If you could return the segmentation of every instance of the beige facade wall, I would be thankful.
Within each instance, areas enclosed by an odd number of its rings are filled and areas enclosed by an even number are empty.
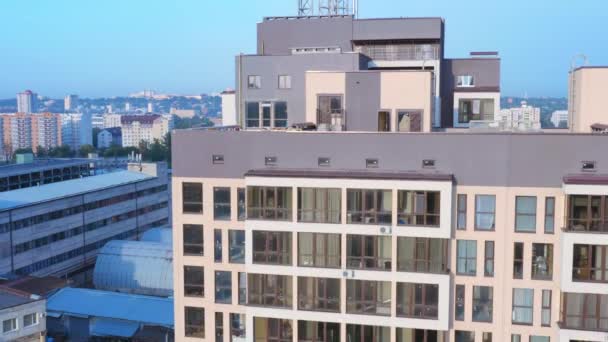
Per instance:
[[[317,122],[317,99],[318,95],[325,94],[336,95],[340,94],[344,95],[343,100],[343,104],[346,103],[346,76],[344,72],[306,72],[306,122]]]
[[[608,109],[606,101],[606,97],[608,94],[608,67],[604,68],[582,68],[577,70],[570,74],[570,92],[569,96],[570,116],[570,131],[580,133],[587,133],[591,132],[591,125],[596,124],[608,124]]]
[[[381,72],[381,98],[380,102],[381,106],[380,110],[387,110],[391,112],[391,131],[397,131],[397,110],[418,110],[422,111],[422,132],[431,132],[432,128],[432,111],[433,95],[432,72],[428,71],[426,72],[420,71],[418,72]]]

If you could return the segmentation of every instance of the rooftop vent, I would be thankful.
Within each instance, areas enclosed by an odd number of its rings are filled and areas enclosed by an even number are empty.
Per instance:
[[[367,159],[366,160],[366,168],[378,168],[379,164],[379,160],[374,158],[369,158]]]
[[[583,161],[581,167],[583,172],[592,172],[596,171],[596,162],[594,161]]]
[[[275,156],[266,156],[265,159],[265,165],[268,166],[276,166],[277,162],[277,157]]]
[[[425,168],[429,169],[430,168],[435,168],[435,160],[431,159],[424,159],[422,163],[422,167]]]
[[[329,167],[331,165],[330,158],[326,157],[319,157],[318,160],[318,166],[323,167]]]
[[[224,164],[224,156],[222,155],[213,155],[212,158],[212,163],[215,164]]]

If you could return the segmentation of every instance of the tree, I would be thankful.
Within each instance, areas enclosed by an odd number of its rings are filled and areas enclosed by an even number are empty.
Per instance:
[[[80,146],[78,155],[79,154],[82,157],[89,157],[87,156],[91,153],[95,153],[96,151],[95,147],[92,145],[85,144],[85,145]]]
[[[49,157],[60,158],[69,158],[74,156],[74,153],[69,145],[62,145],[62,146],[51,148],[48,151],[48,155]]]

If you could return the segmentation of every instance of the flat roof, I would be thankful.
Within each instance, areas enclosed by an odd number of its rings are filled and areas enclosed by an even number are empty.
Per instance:
[[[453,182],[453,176],[449,174],[445,174],[433,172],[397,171],[382,171],[374,172],[373,169],[367,170],[329,170],[307,169],[259,169],[257,170],[251,170],[244,174],[247,177],[272,177],[295,178],[314,178],[337,179],[362,179],[385,180],[440,181]]]
[[[0,288],[0,310],[6,309],[25,304],[36,301],[24,295],[19,295]]]
[[[36,159],[31,163],[16,164],[0,165],[0,177],[5,177],[13,175],[28,173],[44,170],[56,168],[73,166],[85,164],[97,161],[96,160],[86,159]]]
[[[117,172],[76,179],[10,191],[0,193],[0,210],[5,210],[71,196],[95,191],[140,181],[155,178],[147,174],[131,171],[121,171]]]

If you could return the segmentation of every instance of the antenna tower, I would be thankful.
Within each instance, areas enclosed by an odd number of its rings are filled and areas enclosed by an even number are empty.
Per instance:
[[[358,0],[317,0],[317,7],[314,0],[298,0],[298,16],[311,16],[315,15],[324,16],[333,16],[352,15],[356,18],[358,13]]]

